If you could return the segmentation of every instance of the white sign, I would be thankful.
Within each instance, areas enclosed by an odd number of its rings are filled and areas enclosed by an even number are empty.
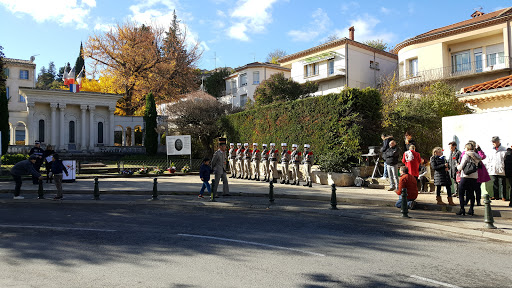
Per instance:
[[[68,173],[67,177],[66,175],[63,171],[63,180],[70,180],[74,181],[76,178],[76,160],[63,160],[62,162],[63,164],[66,168],[68,172]]]
[[[177,136],[166,136],[167,155],[190,155],[191,153],[191,136],[189,135],[179,135]]]

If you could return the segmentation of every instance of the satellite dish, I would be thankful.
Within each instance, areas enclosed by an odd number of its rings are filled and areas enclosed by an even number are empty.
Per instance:
[[[35,60],[35,56],[31,56],[30,59],[31,62],[34,62]]]

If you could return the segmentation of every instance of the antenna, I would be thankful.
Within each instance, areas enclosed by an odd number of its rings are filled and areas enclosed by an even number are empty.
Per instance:
[[[484,9],[482,8],[484,7],[480,6],[476,8],[473,8],[473,10],[477,11],[481,11]]]
[[[35,56],[39,56],[41,54],[35,54],[37,55],[33,55],[30,57],[30,61],[33,62],[35,61]]]

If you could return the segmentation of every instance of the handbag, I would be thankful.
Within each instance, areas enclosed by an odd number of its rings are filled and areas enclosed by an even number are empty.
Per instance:
[[[469,175],[473,173],[477,172],[478,168],[477,164],[476,164],[472,158],[468,154],[469,159],[468,160],[463,168],[463,171],[465,175]]]

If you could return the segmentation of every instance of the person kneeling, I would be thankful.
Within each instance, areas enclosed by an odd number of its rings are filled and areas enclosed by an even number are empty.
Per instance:
[[[413,209],[416,203],[415,201],[418,195],[417,181],[415,177],[409,174],[408,168],[405,166],[400,167],[400,173],[401,175],[399,181],[398,190],[394,191],[400,196],[398,201],[396,203],[394,207],[401,208],[402,203],[402,199],[401,192],[403,188],[407,188],[407,200],[409,209]]]

